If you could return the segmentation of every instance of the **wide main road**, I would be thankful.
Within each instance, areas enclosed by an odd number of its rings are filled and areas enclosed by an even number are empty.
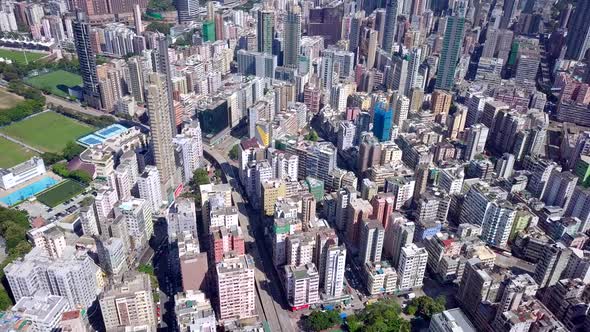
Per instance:
[[[272,265],[272,260],[265,245],[264,234],[260,227],[256,227],[250,223],[250,216],[253,216],[258,221],[257,214],[253,211],[249,211],[243,198],[241,188],[231,166],[225,157],[207,145],[203,145],[204,152],[219,164],[228,182],[234,190],[232,193],[232,198],[239,211],[239,223],[243,233],[246,246],[246,252],[252,256],[255,262],[255,278],[257,294],[261,305],[263,314],[270,326],[271,331],[281,331],[290,332],[295,330],[292,326],[287,310],[282,307],[281,303],[283,299],[281,284]],[[261,251],[264,255],[260,255]]]

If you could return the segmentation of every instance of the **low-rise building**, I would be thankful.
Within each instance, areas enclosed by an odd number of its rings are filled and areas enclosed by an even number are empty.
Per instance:
[[[180,331],[201,332],[216,332],[216,320],[214,311],[210,301],[206,298],[205,294],[199,291],[190,291],[182,293],[175,294],[175,311],[177,324]]]
[[[394,268],[386,261],[374,262],[376,263],[367,262],[364,266],[364,279],[366,288],[370,295],[376,295],[380,294],[391,293],[397,290],[397,274]]]
[[[17,165],[7,169],[0,168],[0,188],[6,190],[7,190],[32,179],[40,175],[45,174],[46,170],[42,158],[35,156],[29,160]]]

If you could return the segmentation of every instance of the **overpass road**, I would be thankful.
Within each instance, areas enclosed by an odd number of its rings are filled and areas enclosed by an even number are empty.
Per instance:
[[[295,331],[289,318],[287,306],[276,271],[272,265],[272,260],[270,256],[270,250],[266,246],[264,239],[264,232],[260,224],[260,218],[257,213],[249,208],[242,195],[242,190],[238,179],[235,175],[232,167],[227,159],[222,155],[209,146],[204,145],[203,149],[206,156],[213,160],[221,169],[227,181],[233,189],[232,196],[234,203],[239,208],[239,223],[243,233],[246,247],[246,252],[252,256],[255,262],[255,278],[258,301],[262,308],[257,308],[258,312],[262,309],[262,315],[269,324],[271,331],[284,331],[286,332]],[[250,223],[251,220],[255,220],[256,224]]]

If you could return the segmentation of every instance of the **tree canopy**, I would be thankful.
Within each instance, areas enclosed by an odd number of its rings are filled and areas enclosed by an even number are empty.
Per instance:
[[[175,10],[175,8],[172,1],[170,0],[150,0],[148,3],[148,9],[152,11],[160,12],[167,11],[171,11]]]
[[[237,144],[233,146],[229,152],[228,155],[231,160],[237,160],[239,156],[238,157],[239,151],[238,144]]]
[[[400,316],[401,310],[400,306],[392,299],[383,299],[368,305],[362,310],[355,315],[349,316],[346,323],[350,332],[354,332],[367,331],[371,332],[375,331],[408,332],[410,331],[410,322],[404,319]]]
[[[319,137],[319,136],[315,130],[311,129],[309,133],[305,136],[305,139],[311,141],[315,142],[318,141]]]
[[[305,323],[307,328],[313,331],[319,331],[327,329],[335,326],[341,322],[340,313],[339,311],[314,311],[306,318]]]
[[[406,308],[406,312],[411,315],[418,315],[423,317],[426,319],[430,319],[433,315],[441,312],[445,310],[446,300],[443,296],[438,296],[435,300],[428,296],[419,296],[421,297],[414,298]]]
[[[6,247],[8,252],[8,256],[0,265],[0,278],[4,277],[4,267],[13,261],[23,256],[31,250],[31,246],[26,239],[26,233],[30,227],[27,213],[19,210],[0,207],[0,234],[6,241]],[[0,283],[0,310],[5,310],[12,305],[12,301],[5,290]]]
[[[159,32],[166,35],[170,34],[170,30],[172,26],[172,24],[155,21],[152,22],[147,25],[146,30],[154,32]]]
[[[189,186],[194,196],[196,205],[201,205],[200,185],[211,183],[209,177],[207,170],[204,168],[199,168],[193,172],[193,177],[189,182]]]

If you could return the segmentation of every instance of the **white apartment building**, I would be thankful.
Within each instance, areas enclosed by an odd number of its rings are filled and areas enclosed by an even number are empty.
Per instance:
[[[401,249],[401,254],[397,271],[398,275],[398,281],[399,289],[404,290],[422,287],[424,275],[426,269],[428,256],[426,249],[420,248],[415,244],[412,243],[407,245]]]
[[[449,195],[458,194],[461,192],[464,180],[464,173],[462,167],[459,169],[446,169],[442,170],[439,174],[439,187],[445,190]]]
[[[193,172],[204,165],[202,140],[201,129],[198,121],[192,121],[183,127],[182,132],[173,139],[174,146],[178,154],[182,160],[182,172],[184,183],[192,180]]]
[[[255,304],[256,293],[254,283],[254,262],[252,257],[248,255],[242,255],[233,257],[225,257],[216,267],[216,285],[218,298],[217,309],[218,317],[220,321],[237,319],[251,317],[256,315]]]
[[[327,250],[325,267],[324,286],[324,292],[328,298],[337,298],[341,297],[343,288],[345,267],[346,255],[346,250],[344,246],[331,245]]]
[[[292,310],[298,310],[306,308],[311,305],[319,302],[319,275],[314,263],[309,263],[301,266],[286,265],[284,266],[285,278],[285,292]]]
[[[364,265],[363,275],[366,288],[370,295],[374,295],[387,293],[391,293],[397,289],[397,273],[393,267],[386,261],[378,262],[373,263],[369,262]]]
[[[148,201],[152,212],[157,213],[160,209],[163,204],[163,198],[161,190],[160,175],[158,170],[155,166],[149,165],[145,167],[143,174],[139,177],[138,181],[139,193],[140,198]]]
[[[63,252],[66,247],[66,242],[64,234],[56,225],[55,223],[51,223],[39,228],[33,229],[27,232],[28,237],[33,241],[35,247],[42,249],[45,255],[51,258],[60,258]]]
[[[342,121],[339,125],[338,137],[337,146],[338,151],[343,151],[347,150],[352,147],[353,147],[354,143],[354,139],[356,134],[356,126],[350,121]]]
[[[133,175],[133,169],[131,165],[127,163],[121,164],[116,168],[114,173],[117,192],[121,200],[127,200],[131,198],[131,193],[136,181],[137,177]]]
[[[80,211],[79,216],[82,229],[84,235],[88,236],[99,235],[99,228],[97,220],[96,214],[92,206],[81,207]]]
[[[168,220],[168,235],[170,239],[176,238],[177,234],[187,231],[191,232],[196,237],[198,236],[197,232],[196,215],[196,209],[194,200],[191,198],[186,198],[180,197],[175,200],[175,204],[169,208],[167,222]]]
[[[152,216],[152,208],[149,203],[149,202],[143,199],[134,199],[121,203],[116,209],[115,214],[118,216],[123,216],[127,225],[128,234],[131,238],[136,249],[143,247],[148,242],[152,235],[154,230]]]
[[[97,218],[99,223],[106,221],[110,217],[115,206],[118,201],[117,191],[109,187],[105,187],[98,190],[97,194],[94,201],[94,206]]]
[[[128,270],[127,259],[127,251],[122,239],[115,237],[111,237],[109,238],[102,238],[97,241],[97,249],[100,265],[105,271],[112,275],[117,275]]]
[[[22,259],[14,261],[5,267],[4,271],[12,292],[17,302],[21,297],[32,296],[38,291],[46,291],[53,295],[65,296],[71,308],[78,306],[88,308],[96,298],[101,289],[97,283],[97,273],[99,269],[85,252],[78,252],[75,248],[67,246],[63,251],[60,258],[51,258],[46,256],[41,248],[35,248]]]
[[[211,209],[210,216],[210,221],[209,228],[216,227],[224,227],[228,230],[234,226],[238,227],[238,210],[235,206],[229,207],[224,206],[220,207],[215,207]]]
[[[62,318],[62,314],[71,308],[66,298],[62,296],[52,295],[43,291],[41,291],[33,296],[28,296],[20,298],[10,311],[13,315],[22,319],[25,319],[31,322],[30,329],[26,330],[32,332],[53,331],[58,329],[60,322]],[[5,319],[9,317],[2,317]]]

